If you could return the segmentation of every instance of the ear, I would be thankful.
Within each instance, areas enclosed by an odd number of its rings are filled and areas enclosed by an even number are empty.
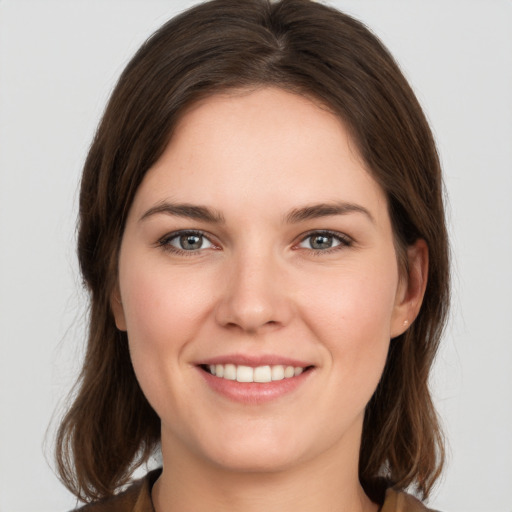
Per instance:
[[[408,270],[404,270],[399,280],[393,313],[390,336],[392,338],[399,336],[411,325],[416,318],[421,307],[427,283],[428,275],[428,265],[429,259],[427,243],[422,239],[418,239],[415,243],[407,248],[407,254]]]
[[[119,330],[123,331],[127,331],[126,324],[125,315],[120,293],[119,286],[116,284],[110,296],[110,305],[115,321],[116,326]]]

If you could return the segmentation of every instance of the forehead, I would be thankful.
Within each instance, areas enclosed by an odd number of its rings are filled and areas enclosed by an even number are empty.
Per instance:
[[[312,99],[276,88],[264,88],[255,90],[223,93],[206,98],[188,108],[181,118],[163,155],[147,173],[137,193],[135,204],[168,199],[185,202],[197,202],[211,206],[268,208],[269,203],[274,207],[292,208],[299,204],[336,201],[364,202],[377,210],[386,204],[384,193],[368,172],[347,129],[341,119]]]

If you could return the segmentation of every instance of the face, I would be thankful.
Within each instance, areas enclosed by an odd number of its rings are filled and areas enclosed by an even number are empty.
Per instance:
[[[406,278],[400,278],[385,195],[364,166],[345,127],[337,117],[306,98],[277,89],[267,88],[242,93],[217,95],[202,101],[184,115],[162,157],[147,173],[131,206],[120,250],[118,300],[111,301],[118,328],[127,330],[133,367],[145,395],[161,419],[163,449],[224,468],[247,471],[283,469],[330,455],[341,461],[358,456],[364,410],[382,374],[391,338],[403,332],[416,296]]]

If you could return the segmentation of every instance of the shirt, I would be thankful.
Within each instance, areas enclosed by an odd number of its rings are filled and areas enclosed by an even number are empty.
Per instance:
[[[133,483],[128,489],[121,493],[110,498],[89,504],[75,510],[75,512],[155,512],[151,497],[151,490],[153,485],[161,474],[161,469],[157,469],[149,473],[143,478]],[[386,491],[385,500],[378,512],[436,512],[425,507],[421,502],[411,495],[388,487]]]

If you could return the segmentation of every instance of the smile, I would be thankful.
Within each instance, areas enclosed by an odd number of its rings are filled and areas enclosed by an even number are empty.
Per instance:
[[[266,355],[254,356],[239,354],[233,354],[216,357],[195,365],[208,387],[216,393],[232,401],[251,406],[271,402],[292,393],[301,388],[312,378],[316,366],[305,362],[276,355]]]
[[[298,376],[304,372],[307,368],[297,366],[277,365],[267,365],[254,367],[242,365],[228,364],[213,364],[211,365],[204,365],[203,368],[212,375],[222,379],[246,383],[265,383],[283,380]]]

